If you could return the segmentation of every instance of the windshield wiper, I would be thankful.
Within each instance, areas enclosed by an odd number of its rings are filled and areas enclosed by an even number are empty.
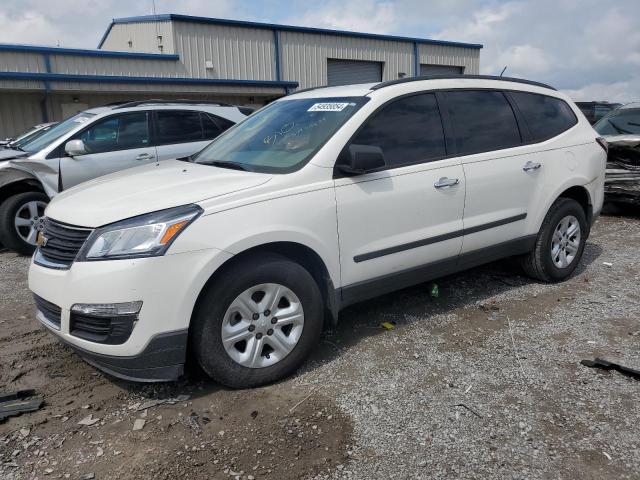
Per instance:
[[[247,165],[237,162],[228,161],[212,160],[213,161],[203,162],[203,163],[214,166],[222,168],[226,168],[244,171],[251,171]]]
[[[607,119],[608,123],[612,126],[621,134],[630,134],[633,132],[627,131],[625,130],[620,127],[610,119]]]

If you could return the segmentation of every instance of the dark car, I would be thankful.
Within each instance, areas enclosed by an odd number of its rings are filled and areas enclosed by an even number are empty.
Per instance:
[[[576,104],[583,113],[589,122],[593,125],[600,119],[606,115],[611,111],[619,107],[622,104],[616,103],[611,103],[604,101],[592,101],[588,102],[576,102]]]
[[[605,186],[605,199],[612,202],[628,203],[640,206],[640,103],[631,103],[623,106],[611,112],[596,123],[593,128],[606,139],[608,146],[608,156]]]

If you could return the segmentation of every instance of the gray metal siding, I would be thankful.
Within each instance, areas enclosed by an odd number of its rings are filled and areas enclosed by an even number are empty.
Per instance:
[[[41,103],[44,96],[41,94],[21,94],[19,95],[4,93],[0,94],[0,138],[14,137],[35,125],[43,122]]]
[[[442,65],[459,66],[464,67],[464,74],[479,74],[479,68],[480,50],[470,48],[436,45],[426,45],[422,44],[418,45],[419,59],[419,64],[429,64]]]
[[[464,67],[462,66],[433,65],[427,64],[420,64],[420,75],[437,75],[460,74],[464,74]]]
[[[282,80],[298,81],[301,89],[311,87],[328,85],[327,59],[359,60],[380,62],[384,63],[382,79],[387,80],[397,79],[400,71],[410,76],[413,68],[413,44],[409,42],[393,41],[341,36],[292,32],[280,32]]]
[[[58,73],[96,75],[129,76],[185,77],[189,76],[184,67],[179,61],[147,59],[141,59],[63,55],[50,55],[50,63],[53,72]]]
[[[328,85],[333,86],[366,83],[380,82],[382,79],[383,63],[378,62],[327,59],[327,65]]]
[[[173,32],[173,22],[165,21],[159,22],[147,22],[120,24],[113,24],[100,49],[107,50],[136,52],[151,53],[160,53],[171,54],[175,53],[175,46]],[[157,37],[158,34],[162,36],[162,50],[159,49],[159,41]],[[131,40],[132,44],[130,47],[128,41]]]
[[[174,22],[175,32],[176,51],[179,55],[184,67],[191,77],[198,78],[243,79],[254,80],[275,80],[275,50],[273,32],[265,29],[246,28],[179,22]],[[206,68],[206,60],[213,62],[213,69]]]

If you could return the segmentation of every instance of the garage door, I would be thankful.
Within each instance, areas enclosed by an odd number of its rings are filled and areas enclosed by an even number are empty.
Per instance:
[[[420,64],[420,76],[429,75],[455,75],[464,73],[464,67],[456,66],[435,65],[429,64]]]
[[[337,60],[329,59],[327,64],[328,76],[328,85],[332,86],[352,84],[382,82],[382,63],[378,62],[343,60]]]

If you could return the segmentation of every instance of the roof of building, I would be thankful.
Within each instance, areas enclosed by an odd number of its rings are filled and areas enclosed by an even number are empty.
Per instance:
[[[329,29],[266,23],[205,17],[177,14],[161,14],[119,18],[114,18],[99,43],[98,48],[102,46],[114,24],[173,21],[243,27],[265,29],[279,31],[287,31],[304,33],[332,35],[394,41],[410,42],[420,44],[439,45],[478,49],[484,48],[482,44],[477,44],[411,37]]]

